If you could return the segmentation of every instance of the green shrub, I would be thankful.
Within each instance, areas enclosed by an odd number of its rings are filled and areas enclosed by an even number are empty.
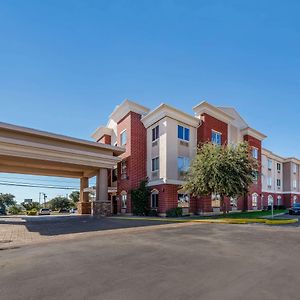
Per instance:
[[[15,205],[14,206],[10,206],[8,209],[8,213],[10,214],[17,215],[21,213],[22,211],[22,207]]]
[[[37,215],[37,210],[33,209],[25,212],[27,213],[26,214],[30,216],[34,216]]]
[[[147,212],[147,216],[158,216],[157,210],[153,209],[149,209]]]
[[[148,201],[149,191],[147,187],[147,181],[145,180],[140,182],[140,185],[138,189],[131,190],[131,197],[133,209],[133,214],[136,215],[143,216],[147,215],[148,210]]]
[[[166,212],[166,216],[169,217],[182,217],[182,208],[180,207],[176,207],[178,208],[172,208],[167,210]]]

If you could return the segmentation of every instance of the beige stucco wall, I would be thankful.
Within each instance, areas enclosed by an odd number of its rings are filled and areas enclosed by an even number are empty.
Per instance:
[[[192,127],[173,119],[169,117],[165,117],[154,124],[147,129],[147,175],[151,182],[152,174],[151,166],[152,162],[152,158],[159,156],[160,164],[159,175],[159,179],[163,181],[177,181],[180,179],[178,175],[178,166],[177,162],[178,156],[188,157],[191,159],[195,156],[196,152],[197,140],[197,132],[196,128]],[[177,134],[177,125],[181,125],[190,129],[190,140],[187,146],[181,145],[178,139]],[[159,125],[159,129],[160,135],[157,145],[155,146],[152,145],[152,130],[155,126]]]

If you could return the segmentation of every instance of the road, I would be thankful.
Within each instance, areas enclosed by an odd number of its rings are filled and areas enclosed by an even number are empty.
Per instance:
[[[300,285],[299,271],[300,267],[299,254],[300,236],[298,227],[286,227],[258,225],[185,224],[166,225],[136,229],[134,232],[126,229],[101,236],[97,235],[85,237],[85,235],[65,241],[52,241],[23,246],[19,248],[0,251],[0,298],[7,300],[68,299],[79,300],[88,299],[203,299],[207,300],[224,299],[238,300],[299,299]]]

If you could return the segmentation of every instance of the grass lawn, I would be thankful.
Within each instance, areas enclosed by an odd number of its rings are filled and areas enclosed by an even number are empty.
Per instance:
[[[228,218],[233,219],[231,218],[244,219],[242,218],[252,219],[261,218],[271,216],[271,211],[253,211],[249,212],[240,212],[234,213],[236,212],[224,214],[213,216],[204,216],[192,217],[194,218],[198,218],[219,219]],[[287,212],[287,210],[274,210],[274,215]]]

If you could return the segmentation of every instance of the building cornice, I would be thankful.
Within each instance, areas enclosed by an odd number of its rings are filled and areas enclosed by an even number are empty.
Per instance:
[[[99,126],[91,136],[95,141],[97,141],[101,139],[104,135],[107,135],[112,136],[113,132],[113,129],[111,128],[109,128],[105,126],[100,126],[100,128]]]
[[[248,127],[241,130],[241,131],[243,135],[248,135],[253,137],[261,141],[265,139],[267,136],[256,130],[250,127]]]
[[[146,115],[150,110],[147,108],[137,103],[131,101],[127,99],[125,99],[121,104],[116,106],[114,110],[111,114],[109,118],[113,120],[117,123],[123,118],[130,112],[134,112],[143,116],[144,115]]]
[[[199,119],[193,116],[183,112],[171,106],[164,103],[163,103],[150,112],[145,116],[141,119],[141,120],[146,128],[147,128],[154,124],[160,120],[166,117],[169,117],[176,120],[193,127],[198,127],[199,125]]]
[[[206,101],[203,101],[192,108],[197,118],[201,118],[201,115],[205,113],[215,118],[228,124],[234,120],[234,118],[220,109],[212,105]]]
[[[262,155],[264,155],[273,159],[277,159],[276,160],[283,163],[285,160],[285,158],[278,155],[267,149],[263,148],[262,149]]]

